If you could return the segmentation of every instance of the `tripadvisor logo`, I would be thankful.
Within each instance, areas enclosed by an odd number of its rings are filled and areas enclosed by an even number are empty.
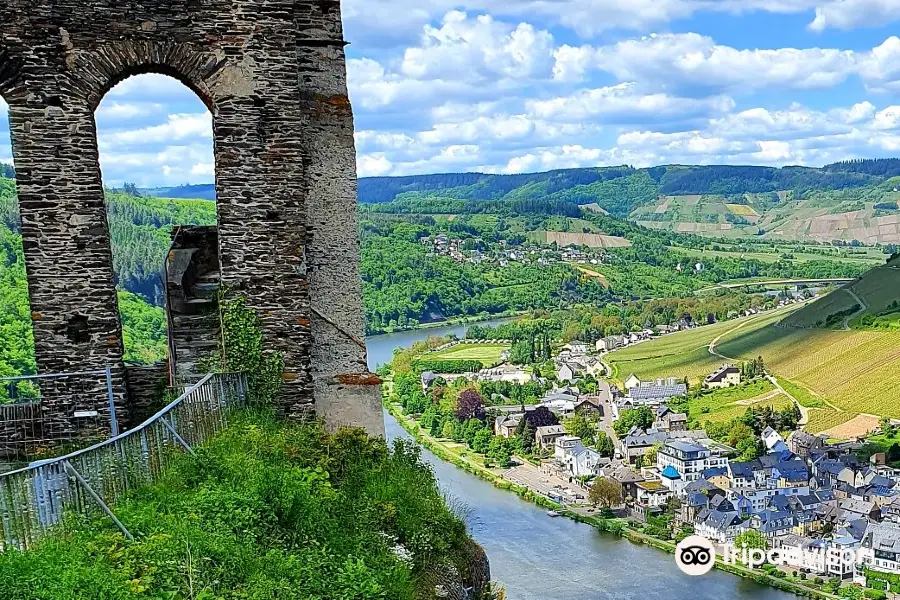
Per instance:
[[[693,535],[686,538],[677,544],[675,554],[675,560],[678,567],[685,573],[692,576],[704,575],[712,569],[715,563],[715,549],[713,543],[705,537]]]
[[[765,550],[757,548],[737,547],[730,543],[721,544],[720,558],[723,564],[730,565],[742,564],[751,568],[759,567],[766,563],[777,566],[809,565],[821,572],[830,572],[839,567],[845,572],[855,569],[855,565],[863,563],[862,549],[841,548],[834,546],[816,549],[787,546]],[[685,573],[694,576],[706,574],[714,567],[716,556],[716,551],[713,542],[703,536],[691,535],[677,544],[675,554],[676,565]]]

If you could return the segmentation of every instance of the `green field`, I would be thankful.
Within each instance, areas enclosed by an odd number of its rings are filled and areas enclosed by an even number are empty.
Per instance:
[[[900,299],[900,260],[896,259],[890,263],[880,266],[869,271],[858,280],[833,292],[802,309],[785,321],[786,325],[793,327],[822,327],[827,317],[838,312],[849,310],[859,303],[850,292],[851,291],[865,303],[867,314],[879,315],[891,313],[894,309],[892,304]]]
[[[721,422],[730,420],[743,415],[750,406],[757,407],[770,406],[775,409],[781,409],[791,404],[790,400],[784,395],[778,392],[773,384],[766,380],[762,380],[740,386],[718,390],[699,397],[693,398],[689,401],[689,411],[691,419],[698,421],[702,424],[709,422]]]
[[[510,349],[510,345],[496,344],[460,344],[441,351],[429,353],[423,357],[423,359],[432,360],[478,360],[487,365],[491,365],[500,362],[500,357],[503,352]]]
[[[767,323],[780,319],[785,315],[785,309],[764,314],[726,321],[665,336],[613,352],[609,356],[609,361],[614,370],[614,378],[621,383],[631,372],[644,380],[669,377],[687,378],[691,384],[697,385],[707,376],[726,361],[720,357],[710,354],[708,347],[713,340],[737,328],[751,328],[761,321]]]
[[[714,338],[721,336],[715,351],[733,360],[746,360],[762,356],[770,373],[787,380],[786,390],[805,406],[823,408],[810,410],[813,427],[840,424],[860,412],[900,418],[900,404],[897,400],[900,381],[900,331],[840,331],[817,329],[794,329],[777,326],[787,311],[782,310],[670,335],[609,354],[616,380],[622,381],[631,371],[643,379],[672,376],[696,382],[727,359],[709,355],[706,347]]]

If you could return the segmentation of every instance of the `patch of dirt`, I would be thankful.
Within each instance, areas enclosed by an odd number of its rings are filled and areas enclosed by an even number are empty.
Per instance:
[[[861,414],[842,424],[822,432],[830,437],[841,439],[852,439],[866,435],[876,430],[879,425],[879,418],[872,415],[865,415]]]

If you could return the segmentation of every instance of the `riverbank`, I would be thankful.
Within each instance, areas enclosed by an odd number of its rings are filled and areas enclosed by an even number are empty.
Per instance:
[[[390,415],[394,417],[400,426],[420,444],[442,460],[451,464],[490,483],[496,488],[511,491],[520,497],[542,507],[555,510],[569,519],[592,526],[601,531],[618,535],[630,541],[673,553],[675,549],[674,543],[647,535],[628,526],[624,519],[607,519],[579,514],[532,490],[504,479],[500,473],[481,465],[426,433],[415,420],[404,412],[401,406],[391,403],[385,396],[384,405]],[[783,591],[799,596],[827,600],[835,600],[839,597],[808,586],[769,575],[762,571],[749,569],[735,565],[728,565],[717,560],[716,567],[725,572]]]
[[[424,330],[466,324],[471,324],[502,319],[509,319],[522,316],[527,314],[531,311],[516,311],[512,310],[494,314],[486,313],[474,316],[464,316],[454,317],[440,321],[418,324],[414,326],[388,328],[369,333],[367,333],[367,338],[374,338],[383,335],[387,335],[395,333]]]

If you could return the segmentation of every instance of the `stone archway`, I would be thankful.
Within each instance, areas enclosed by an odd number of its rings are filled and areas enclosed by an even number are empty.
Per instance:
[[[352,423],[382,434],[380,391],[366,368],[355,212],[356,192],[352,113],[347,96],[339,1],[165,0],[150,2],[98,0],[87,6],[79,0],[0,0],[0,92],[8,100],[39,371],[76,371],[112,365],[118,405],[123,406],[125,391],[121,327],[118,319],[93,113],[104,93],[121,80],[137,73],[157,72],[175,77],[195,91],[213,112],[219,247],[222,283],[240,292],[259,313],[268,345],[285,354],[281,407],[286,414],[301,415],[317,411],[332,426]],[[52,401],[65,410],[65,389]]]

